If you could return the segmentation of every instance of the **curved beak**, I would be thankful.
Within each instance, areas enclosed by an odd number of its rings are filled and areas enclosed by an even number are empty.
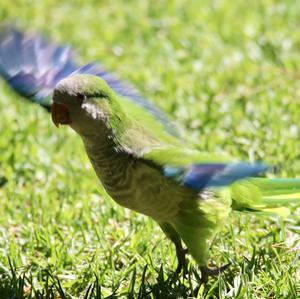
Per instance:
[[[55,102],[54,101],[51,107],[51,114],[52,120],[56,127],[59,127],[60,124],[64,125],[65,124],[71,124],[71,120],[69,114],[69,112],[66,106],[62,104]]]

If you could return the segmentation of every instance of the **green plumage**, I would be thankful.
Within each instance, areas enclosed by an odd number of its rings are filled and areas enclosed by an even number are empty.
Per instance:
[[[274,179],[252,178],[235,181],[230,186],[212,187],[204,188],[200,191],[189,187],[179,180],[166,175],[164,171],[165,167],[188,167],[194,164],[229,164],[235,161],[232,158],[198,151],[189,147],[185,142],[168,133],[161,122],[157,121],[150,113],[126,98],[118,96],[99,78],[86,75],[77,75],[63,80],[59,83],[54,92],[53,101],[67,107],[71,121],[70,126],[80,134],[84,142],[90,160],[99,178],[109,195],[118,203],[126,207],[149,216],[158,222],[163,230],[174,243],[177,249],[178,240],[182,239],[188,248],[189,252],[201,266],[206,266],[209,256],[209,242],[232,210],[261,213],[275,213],[281,215],[286,215],[288,211],[287,205],[292,202],[299,202],[300,196],[300,180],[294,179]],[[78,96],[84,94],[86,98],[84,102],[78,101]]]

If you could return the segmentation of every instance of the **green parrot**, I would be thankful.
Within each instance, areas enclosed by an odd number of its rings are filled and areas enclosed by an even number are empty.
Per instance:
[[[232,210],[257,213],[286,215],[289,211],[287,204],[300,201],[300,179],[270,179],[253,177],[267,169],[266,165],[243,163],[229,157],[223,157],[218,154],[200,152],[190,147],[179,135],[163,113],[153,105],[142,98],[136,90],[105,70],[102,65],[91,63],[81,66],[77,62],[74,52],[69,47],[48,42],[39,34],[23,32],[14,27],[0,26],[0,76],[21,96],[43,107],[52,114],[52,119],[56,125],[63,124],[69,125],[81,136],[90,160],[103,186],[111,197],[120,205],[148,216],[156,221],[170,240],[174,243],[178,260],[177,273],[187,268],[186,255],[188,251],[200,266],[203,281],[207,280],[209,275],[216,275],[225,269],[227,265],[213,269],[207,267],[210,241],[225,221]],[[183,249],[182,242],[186,245],[187,249]],[[53,105],[50,99],[53,92]]]
[[[186,252],[190,254],[200,266],[202,277],[205,281],[209,275],[216,275],[225,269],[227,265],[212,269],[207,267],[210,241],[225,221],[232,210],[259,213],[287,214],[289,210],[285,206],[292,202],[300,202],[300,179],[273,179],[252,177],[268,168],[262,164],[249,164],[236,161],[231,158],[195,150],[167,129],[162,121],[153,114],[129,99],[114,92],[102,78],[93,75],[75,74],[60,81],[53,91],[52,120],[57,127],[61,124],[68,125],[79,134],[83,141],[87,154],[98,177],[108,194],[120,205],[150,217],[158,223],[168,238],[174,243],[178,260],[178,272],[186,269]],[[186,245],[187,249],[183,249],[182,242]]]

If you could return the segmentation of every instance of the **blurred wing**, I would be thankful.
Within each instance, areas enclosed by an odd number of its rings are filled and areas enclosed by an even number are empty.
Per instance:
[[[180,149],[176,148],[169,149],[155,149],[144,154],[143,158],[154,162],[162,167],[164,175],[175,180],[188,187],[197,191],[210,187],[221,187],[229,185],[239,180],[254,176],[266,171],[268,167],[261,163],[257,163],[253,164],[241,162],[236,162],[227,157],[193,150]]]
[[[16,92],[28,99],[41,105],[49,109],[51,104],[51,95],[54,87],[58,81],[74,72],[77,68],[74,59],[74,55],[70,48],[65,46],[59,46],[47,43],[40,35],[25,34],[11,27],[3,27],[0,32],[0,74]]]
[[[142,98],[136,90],[131,85],[121,81],[115,76],[106,71],[101,64],[91,63],[81,67],[77,64],[74,53],[70,47],[50,43],[41,36],[37,34],[22,32],[14,28],[6,26],[0,29],[0,74],[16,92],[28,99],[41,105],[49,110],[51,105],[51,97],[53,89],[60,80],[68,76],[76,73],[96,75],[104,79],[115,92],[133,102],[147,111],[166,127],[169,133],[176,134],[173,125],[169,122],[164,114],[156,107]]]

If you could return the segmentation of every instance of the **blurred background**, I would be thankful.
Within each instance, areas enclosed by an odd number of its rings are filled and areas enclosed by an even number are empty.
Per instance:
[[[266,218],[233,214],[212,245],[212,255],[216,264],[232,262],[228,274],[210,281],[208,285],[197,288],[197,267],[192,261],[190,279],[175,278],[176,260],[173,248],[151,220],[118,207],[102,190],[90,166],[79,138],[68,128],[56,129],[51,122],[49,115],[38,106],[22,100],[1,79],[0,86],[0,291],[4,298],[42,298],[48,294],[49,298],[93,298],[99,295],[111,298],[218,298],[296,298],[299,290],[299,254],[300,210],[295,207],[286,222],[274,217]],[[0,5],[0,21],[19,25],[22,30],[42,33],[45,37],[58,43],[68,44],[77,50],[80,64],[98,60],[121,78],[132,83],[144,97],[165,111],[176,123],[183,135],[201,150],[224,151],[244,160],[263,160],[274,166],[277,176],[299,176],[300,130],[299,120],[300,112],[300,1],[186,1],[182,0],[166,1],[53,1],[3,1]]]

